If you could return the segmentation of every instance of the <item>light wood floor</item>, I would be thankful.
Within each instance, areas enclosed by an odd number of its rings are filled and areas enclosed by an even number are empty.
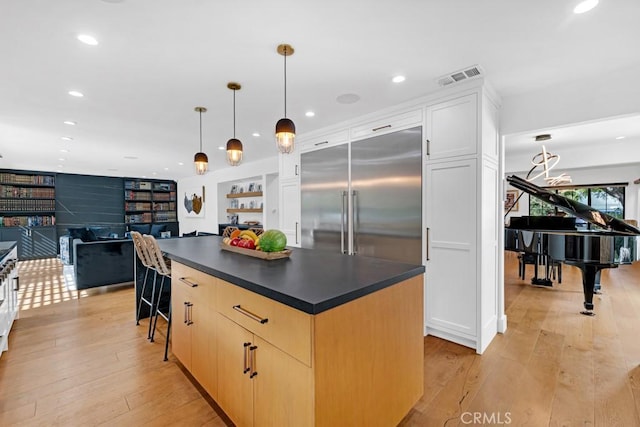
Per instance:
[[[604,294],[594,297],[596,316],[592,318],[578,314],[582,307],[581,281],[578,269],[564,266],[562,284],[549,288],[533,287],[518,279],[515,256],[507,252],[505,284],[508,332],[497,336],[482,356],[467,348],[432,337],[425,338],[425,394],[402,422],[402,426],[502,425],[553,426],[640,426],[640,265],[626,266],[605,272],[602,279]],[[226,422],[185,374],[172,356],[168,362],[162,362],[164,337],[161,333],[154,344],[146,341],[146,322],[135,327],[133,289],[129,287],[112,287],[78,293],[65,291],[60,264],[55,260],[21,262],[21,313],[10,336],[10,349],[0,357],[0,426],[170,425],[175,426],[223,426]]]

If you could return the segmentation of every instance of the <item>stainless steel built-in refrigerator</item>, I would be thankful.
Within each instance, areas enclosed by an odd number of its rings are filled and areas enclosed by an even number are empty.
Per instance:
[[[421,126],[393,133],[301,154],[301,243],[303,248],[330,250],[347,254],[368,256],[403,262],[422,264],[422,143]]]

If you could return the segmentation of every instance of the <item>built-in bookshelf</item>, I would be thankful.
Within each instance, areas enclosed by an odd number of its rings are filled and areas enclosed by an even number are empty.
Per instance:
[[[55,211],[56,207],[55,194],[55,175],[26,173],[0,172],[0,225],[4,227],[30,227],[55,225]]]
[[[125,218],[125,223],[129,224],[144,223],[158,223],[177,222],[176,199],[176,183],[172,181],[162,181],[131,179],[125,179],[124,184]]]

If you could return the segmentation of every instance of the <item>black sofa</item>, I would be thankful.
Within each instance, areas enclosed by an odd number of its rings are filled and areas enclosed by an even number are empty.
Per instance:
[[[79,239],[73,239],[73,257],[75,285],[77,290],[134,281],[134,269],[135,253],[132,239],[104,240],[85,242]]]

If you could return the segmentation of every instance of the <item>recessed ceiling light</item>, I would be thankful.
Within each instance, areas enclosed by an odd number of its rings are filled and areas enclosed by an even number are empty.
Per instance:
[[[625,136],[619,136],[614,139],[619,140],[626,138],[625,137]]]
[[[167,167],[165,167],[164,170],[167,171],[170,169]]]
[[[405,81],[405,76],[399,75],[396,76],[392,78],[392,82],[397,83],[399,83]]]
[[[60,153],[67,153],[70,151],[66,149],[62,149],[58,151],[62,152]]]
[[[219,146],[218,149],[220,150],[224,150],[227,149],[223,146]]]
[[[66,136],[62,136],[61,139],[67,141],[72,141],[73,139],[72,137]]]
[[[183,166],[185,164],[183,162],[179,162],[178,164],[179,166]]]
[[[64,121],[63,123],[67,125],[74,126],[78,123],[74,121]]]
[[[253,135],[252,136],[256,137],[260,137],[260,133],[256,132],[255,132],[251,134]]]
[[[316,114],[312,111],[307,111],[305,114],[305,116],[310,117],[314,117],[315,115]]]
[[[98,45],[98,41],[92,36],[85,34],[79,34],[77,37],[78,40],[85,44],[93,46]]]
[[[599,1],[597,0],[585,0],[581,2],[574,8],[574,13],[577,14],[581,14],[591,10],[597,6]]]
[[[78,91],[72,90],[73,91],[69,91],[68,94],[75,97],[82,97],[84,96],[83,93],[82,93]]]
[[[61,161],[65,161],[67,159],[63,158],[60,158],[57,160]]]
[[[337,97],[336,101],[341,104],[352,104],[357,102],[360,100],[360,96],[356,94],[348,93],[347,94],[343,94]]]

